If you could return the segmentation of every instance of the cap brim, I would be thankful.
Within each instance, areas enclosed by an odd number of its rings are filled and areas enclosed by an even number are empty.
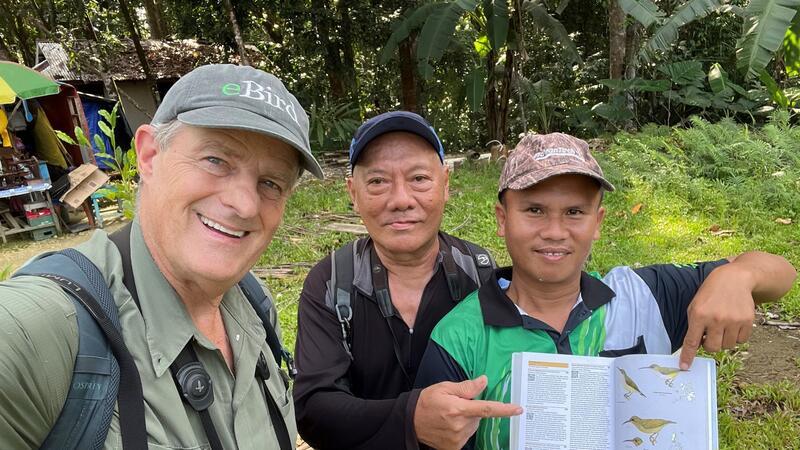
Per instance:
[[[356,147],[352,150],[351,164],[355,164],[363,150],[371,141],[382,135],[390,132],[399,131],[407,132],[418,135],[429,142],[443,163],[444,158],[438,137],[432,129],[419,121],[407,117],[397,116],[394,117],[389,117],[374,124],[360,135],[357,140]]]
[[[210,128],[233,129],[250,131],[267,135],[284,142],[298,151],[301,157],[302,167],[319,179],[323,179],[323,173],[321,167],[311,153],[307,145],[301,142],[301,140],[290,131],[277,122],[266,119],[262,116],[246,110],[224,106],[212,106],[179,113],[177,117],[179,121],[188,125]]]
[[[523,181],[524,177],[519,177],[519,181],[509,183],[509,184],[498,191],[501,192],[507,189],[518,190],[523,190],[540,183],[552,177],[563,175],[582,175],[590,177],[597,181],[601,186],[601,187],[607,191],[614,191],[615,187],[604,178],[592,172],[588,171],[575,170],[556,171],[535,182]]]

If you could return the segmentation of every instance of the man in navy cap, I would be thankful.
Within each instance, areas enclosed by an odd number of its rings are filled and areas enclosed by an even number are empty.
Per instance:
[[[473,400],[486,386],[485,376],[460,383],[444,383],[421,390],[411,388],[433,326],[464,297],[480,286],[495,264],[484,248],[439,231],[448,194],[448,169],[444,162],[444,149],[434,129],[418,114],[399,111],[378,115],[358,127],[350,148],[351,177],[347,179],[348,193],[370,236],[350,243],[319,262],[308,274],[300,299],[296,353],[298,374],[294,390],[299,432],[308,443],[319,449],[414,449],[423,444],[438,448],[460,448],[475,430],[481,417],[515,415],[522,411],[515,406],[494,402]]]

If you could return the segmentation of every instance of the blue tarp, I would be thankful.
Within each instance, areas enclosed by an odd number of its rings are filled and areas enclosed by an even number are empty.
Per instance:
[[[94,154],[97,155],[101,151],[97,147],[93,135],[100,135],[105,145],[108,153],[113,155],[113,150],[111,146],[109,138],[100,129],[98,123],[102,120],[102,116],[99,115],[99,110],[103,109],[104,105],[98,102],[91,101],[90,99],[83,98],[82,103],[90,134],[89,139],[92,145]],[[111,168],[106,163],[104,158],[96,158],[98,168],[110,170]]]

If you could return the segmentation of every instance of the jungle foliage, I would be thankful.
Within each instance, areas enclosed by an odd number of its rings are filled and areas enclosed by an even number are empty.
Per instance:
[[[622,129],[631,130],[651,122],[667,125],[684,125],[695,114],[711,121],[726,118],[745,123],[763,123],[774,109],[788,110],[794,122],[800,96],[800,0],[451,0],[447,1],[281,0],[230,1],[142,0],[0,0],[0,7],[9,13],[0,16],[0,58],[35,64],[37,41],[92,41],[91,51],[72,55],[73,65],[90,60],[101,63],[127,39],[194,39],[221,45],[243,62],[258,60],[258,66],[283,78],[311,114],[314,149],[345,149],[353,128],[364,118],[390,109],[403,108],[424,113],[440,131],[445,144],[460,150],[480,147],[493,138],[512,145],[521,132],[562,130],[589,136]],[[146,55],[139,60],[146,74],[149,63]]]

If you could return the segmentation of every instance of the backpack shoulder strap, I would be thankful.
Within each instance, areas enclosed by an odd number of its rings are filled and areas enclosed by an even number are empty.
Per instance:
[[[290,377],[294,379],[297,373],[291,353],[283,346],[275,330],[275,324],[277,320],[277,314],[270,294],[261,285],[252,273],[248,272],[239,283],[240,287],[251,305],[261,320],[266,333],[266,341],[279,367],[279,372],[283,373],[280,369],[281,359],[285,362]],[[266,393],[267,406],[269,411],[269,415],[279,443],[280,450],[290,450],[294,448],[287,426],[278,408],[274,398],[270,394]],[[269,371],[262,353],[257,365],[256,374],[264,380],[269,379]],[[284,376],[284,382],[288,387],[288,381]]]
[[[486,250],[478,245],[463,239],[462,241],[466,246],[474,261],[477,271],[479,279],[479,287],[487,281],[488,281],[496,268],[496,264],[490,253]]]
[[[123,432],[123,446],[127,449],[143,449],[147,447],[143,405],[140,379],[134,362],[124,345],[122,338],[116,305],[102,275],[95,265],[81,253],[73,249],[68,249],[44,256],[23,267],[15,276],[28,275],[45,277],[55,282],[69,295],[75,306],[79,335],[79,345],[67,399],[57,420],[41,447],[45,449],[99,449],[103,447],[118,396],[120,404],[120,421]]]
[[[269,292],[265,290],[252,273],[248,272],[238,284],[263,324],[266,334],[266,341],[275,359],[276,363],[280,366],[282,360],[286,365],[289,376],[294,379],[297,373],[292,355],[283,345],[275,330],[275,325],[277,321],[277,312]]]
[[[331,253],[331,273],[330,284],[331,296],[333,303],[333,308],[340,325],[342,333],[342,344],[348,356],[352,359],[350,332],[351,331],[350,322],[352,318],[352,311],[351,300],[353,285],[356,245],[358,241],[352,241]]]

